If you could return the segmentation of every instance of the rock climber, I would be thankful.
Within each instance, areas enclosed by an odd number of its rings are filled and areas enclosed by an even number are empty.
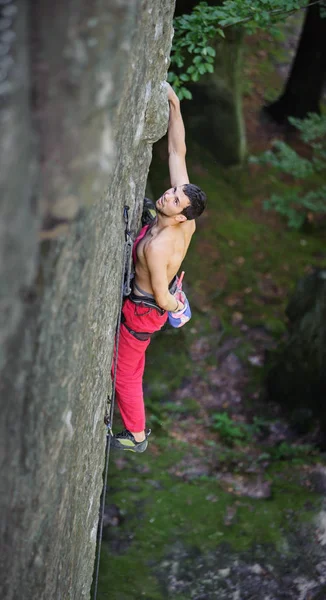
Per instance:
[[[177,275],[196,228],[195,220],[203,211],[206,205],[206,197],[203,191],[195,185],[189,183],[186,162],[185,130],[181,113],[179,100],[171,86],[167,83],[169,107],[168,144],[169,167],[171,186],[155,203],[157,216],[151,225],[143,227],[133,246],[133,253],[135,272],[132,291],[123,304],[116,372],[116,397],[125,428],[122,432],[111,436],[111,446],[123,450],[142,452],[147,449],[149,432],[145,430],[145,412],[142,381],[145,363],[145,352],[150,342],[151,335],[162,328],[168,318],[172,322],[175,317],[180,325],[189,320],[189,304],[181,288],[181,283]]]

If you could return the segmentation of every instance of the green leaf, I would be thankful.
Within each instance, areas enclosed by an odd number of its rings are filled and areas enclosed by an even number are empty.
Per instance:
[[[183,93],[185,98],[190,100],[192,99],[192,95],[190,91],[188,89],[184,88],[183,89]]]
[[[206,63],[202,63],[198,65],[198,70],[201,75],[205,74],[207,72]],[[211,66],[210,64],[209,66]]]
[[[215,49],[209,46],[206,49],[209,56],[214,58],[216,55]]]

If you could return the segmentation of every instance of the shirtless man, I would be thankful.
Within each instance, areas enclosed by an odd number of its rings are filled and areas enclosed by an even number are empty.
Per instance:
[[[142,381],[145,363],[145,352],[150,342],[150,336],[164,325],[168,317],[168,312],[178,312],[184,309],[184,304],[178,299],[176,275],[187,252],[192,236],[196,230],[195,220],[204,210],[207,198],[200,188],[189,183],[185,158],[186,154],[185,131],[180,109],[180,103],[172,88],[168,84],[168,96],[170,111],[168,130],[168,146],[171,187],[156,202],[157,218],[152,225],[143,227],[134,245],[135,274],[133,292],[123,304],[116,381],[116,398],[126,430],[111,437],[111,445],[116,448],[138,452],[146,451],[148,434],[145,430],[145,414],[142,385]]]

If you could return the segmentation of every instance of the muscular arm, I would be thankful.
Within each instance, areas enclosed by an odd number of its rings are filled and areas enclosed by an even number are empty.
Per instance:
[[[185,134],[185,130],[180,109],[180,102],[178,98],[170,85],[168,83],[168,97],[170,110],[168,130],[168,142],[169,166],[171,185],[176,186],[183,185],[189,182],[185,159],[186,153]]]
[[[175,312],[182,309],[185,306],[175,298],[168,290],[169,283],[167,273],[167,264],[168,266],[167,252],[161,243],[155,247],[150,246],[146,249],[145,256],[150,276],[152,289],[156,302],[163,310]]]

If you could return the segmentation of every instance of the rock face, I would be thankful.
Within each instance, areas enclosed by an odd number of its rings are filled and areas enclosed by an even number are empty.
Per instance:
[[[60,600],[88,598],[92,578],[105,443],[104,415],[109,384],[115,326],[118,311],[124,238],[123,205],[129,204],[133,230],[137,229],[151,155],[151,144],[167,131],[168,107],[164,85],[172,36],[173,0],[119,0],[91,3],[84,0],[63,2],[11,0],[1,3],[0,55],[2,79],[0,84],[1,106],[1,236],[1,324],[2,474],[5,494],[1,509],[3,550],[0,595],[7,600]]]
[[[274,363],[267,378],[267,387],[270,398],[283,404],[291,413],[293,424],[303,433],[307,431],[311,425],[314,418],[318,419],[322,432],[321,442],[324,447],[326,443],[326,412],[325,408],[326,386],[326,376],[325,372],[326,360],[326,270],[316,270],[299,282],[286,310],[289,321],[289,337],[284,347],[274,358]]]

